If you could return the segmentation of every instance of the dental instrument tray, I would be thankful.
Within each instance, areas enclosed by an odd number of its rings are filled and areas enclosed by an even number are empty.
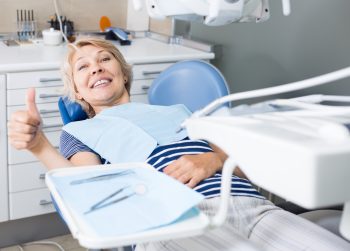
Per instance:
[[[253,183],[271,192],[306,208],[316,208],[342,204],[350,200],[350,137],[349,129],[350,121],[350,107],[337,105],[324,105],[323,102],[350,102],[350,97],[335,96],[311,95],[292,99],[278,100],[266,102],[251,106],[247,105],[229,109],[225,114],[214,113],[210,116],[199,117],[193,116],[184,123],[190,138],[207,140],[217,145],[226,152],[243,171]]]
[[[187,237],[202,234],[210,223],[208,217],[198,210],[196,206],[205,197],[164,174],[157,171],[149,165],[144,163],[126,163],[124,164],[98,165],[94,166],[56,169],[49,171],[46,175],[46,183],[51,192],[54,203],[58,212],[69,227],[73,237],[79,240],[80,245],[90,249],[112,248],[146,242]]]

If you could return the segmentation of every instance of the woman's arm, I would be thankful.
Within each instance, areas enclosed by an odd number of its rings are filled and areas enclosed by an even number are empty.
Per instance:
[[[216,172],[221,170],[224,162],[227,157],[225,153],[219,148],[213,145],[209,145],[213,148],[213,152],[209,152],[193,155],[183,155],[178,159],[174,161],[165,168],[164,168],[163,172],[170,176],[191,187],[195,187],[198,183],[207,178],[213,176]]]
[[[100,158],[95,153],[89,152],[77,152],[68,160],[61,155],[52,145],[45,136],[41,130],[40,133],[42,135],[38,136],[44,138],[40,141],[40,145],[30,151],[50,170],[55,168],[66,167],[76,166],[91,165],[97,165],[101,164]]]
[[[222,166],[222,161],[215,152],[208,152],[195,155],[183,155],[178,159],[174,161],[165,168],[164,168],[163,172],[172,177],[187,185],[192,188],[196,186],[200,182],[205,179],[214,175],[216,171],[221,170]]]
[[[214,144],[210,143],[209,143],[212,148],[214,152],[218,154],[218,156],[222,162],[222,168],[224,163],[228,157],[228,155],[220,148]],[[234,174],[239,177],[247,179],[247,177],[241,169],[237,166],[234,171]]]
[[[39,112],[35,103],[35,90],[30,88],[27,92],[26,101],[27,110],[22,111],[18,111],[12,114],[8,124],[8,131],[9,143],[18,150],[26,149],[30,151],[49,169],[81,165],[89,165],[100,164],[99,157],[90,152],[80,152],[71,157],[70,160],[65,159],[48,140],[41,128],[42,120]]]
[[[192,188],[196,186],[201,181],[212,176],[217,172],[222,170],[223,165],[226,160],[228,156],[224,151],[214,144],[210,144],[210,145],[214,152],[209,152],[196,155],[184,155],[170,164],[164,169],[164,173],[176,179]],[[237,166],[234,173],[234,174],[240,177],[246,178],[244,174]]]

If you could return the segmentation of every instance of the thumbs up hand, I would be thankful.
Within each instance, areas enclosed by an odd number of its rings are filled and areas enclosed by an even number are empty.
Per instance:
[[[41,122],[41,117],[35,102],[35,89],[33,88],[31,88],[27,90],[26,99],[26,106],[28,113],[29,117],[32,121],[31,122],[35,124]]]
[[[42,138],[41,135],[43,135],[41,128],[41,117],[36,105],[35,100],[35,88],[30,88],[32,89],[28,89],[26,97],[26,110],[18,111],[12,114],[10,119],[8,123],[8,136],[10,144],[14,147],[19,150],[23,149],[27,149],[31,151],[35,150],[35,148],[39,146]]]

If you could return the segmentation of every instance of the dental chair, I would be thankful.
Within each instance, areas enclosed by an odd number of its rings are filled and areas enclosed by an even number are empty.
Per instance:
[[[148,92],[149,104],[162,105],[185,104],[190,111],[194,112],[200,109],[212,101],[216,99],[229,94],[229,89],[224,77],[222,75],[215,67],[204,61],[196,60],[189,60],[179,62],[165,69],[153,82]],[[64,125],[74,121],[84,120],[88,117],[79,104],[69,101],[67,97],[60,98],[58,104]],[[315,214],[308,214],[309,217],[304,217],[316,222],[320,219],[313,220]],[[292,211],[290,207],[284,207],[288,211]],[[57,211],[60,213],[59,209],[56,207]],[[224,105],[229,106],[229,104]]]

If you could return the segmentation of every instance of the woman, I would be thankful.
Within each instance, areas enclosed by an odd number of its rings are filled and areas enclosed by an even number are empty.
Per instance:
[[[162,107],[130,103],[129,95],[132,78],[131,70],[121,54],[113,45],[106,41],[91,38],[81,40],[70,46],[63,68],[64,83],[67,96],[81,104],[91,119],[81,122],[74,122],[63,128],[60,148],[61,154],[50,144],[40,128],[41,119],[34,100],[34,90],[29,90],[27,97],[27,110],[14,113],[9,121],[9,141],[15,148],[29,150],[50,169],[67,166],[91,165],[128,160],[142,159],[161,171],[202,193],[207,199],[199,205],[202,210],[211,215],[215,213],[219,205],[220,171],[227,156],[219,148],[204,141],[188,139],[186,133],[176,134],[165,126],[173,127],[180,123],[176,119],[188,116],[187,110],[182,106]],[[277,207],[260,195],[246,179],[233,176],[228,218],[223,226],[200,237],[138,245],[138,250],[178,250],[181,246],[182,250],[246,250],[250,249],[267,250],[350,250],[350,243],[315,225]],[[96,143],[110,128],[116,129],[106,137],[106,141],[112,141],[113,148],[120,149],[109,154],[109,149],[96,147]],[[102,132],[95,137],[84,132],[85,128],[89,132]],[[177,116],[168,119],[169,110]],[[135,152],[133,146],[141,146],[141,150]],[[139,135],[145,140],[139,141],[135,135]],[[118,137],[111,140],[114,132]],[[127,128],[126,133],[120,133]]]

